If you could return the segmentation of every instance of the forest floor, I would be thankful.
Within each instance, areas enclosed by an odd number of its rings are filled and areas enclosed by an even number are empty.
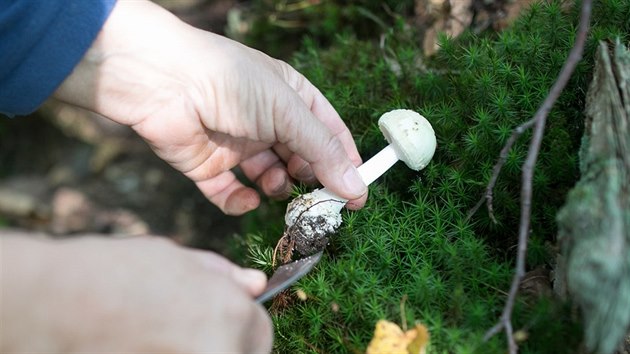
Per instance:
[[[55,102],[48,102],[42,109],[28,117],[3,120],[0,125],[0,167],[0,226],[21,228],[44,231],[63,237],[74,234],[90,232],[113,234],[139,234],[150,233],[170,237],[183,244],[224,252],[230,238],[241,231],[242,218],[225,216],[215,207],[205,200],[192,183],[154,155],[148,146],[127,127],[120,126],[98,115]],[[455,36],[468,28],[478,32],[488,29],[501,30],[532,0],[417,0],[413,16],[407,21],[421,30],[425,51],[428,55],[436,50],[437,32],[443,31]],[[185,21],[197,27],[218,33],[246,25],[238,21],[227,22],[230,11],[248,9],[250,1],[220,0],[155,0]]]

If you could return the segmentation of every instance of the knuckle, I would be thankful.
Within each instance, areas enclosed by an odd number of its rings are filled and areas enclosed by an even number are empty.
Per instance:
[[[345,154],[345,150],[343,146],[343,145],[338,137],[334,135],[330,135],[327,141],[325,146],[326,150],[330,156],[344,156]]]

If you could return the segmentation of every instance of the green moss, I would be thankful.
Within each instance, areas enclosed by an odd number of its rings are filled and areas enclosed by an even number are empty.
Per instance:
[[[320,265],[297,285],[309,295],[308,301],[296,303],[274,317],[277,352],[362,352],[371,338],[375,322],[383,317],[398,322],[400,298],[407,295],[407,322],[421,321],[428,326],[432,336],[431,352],[484,353],[505,353],[504,336],[497,336],[485,344],[480,338],[500,315],[511,278],[519,214],[520,169],[527,152],[528,133],[513,148],[495,189],[494,206],[498,224],[493,224],[483,209],[468,220],[467,212],[481,196],[501,148],[515,126],[531,118],[551,87],[574,41],[578,10],[565,11],[559,2],[535,5],[509,30],[483,38],[469,33],[456,41],[441,37],[441,51],[431,61],[423,62],[414,34],[397,22],[387,35],[385,48],[352,35],[341,35],[328,50],[320,50],[313,40],[306,40],[303,49],[295,55],[292,63],[322,90],[348,124],[365,159],[386,145],[375,123],[381,114],[395,108],[411,108],[426,116],[432,123],[438,139],[438,149],[432,163],[419,174],[408,170],[400,163],[372,188],[368,204],[361,211],[344,213],[344,225],[332,240]],[[603,0],[594,4],[593,25],[584,59],[550,115],[534,180],[532,226],[533,242],[529,260],[532,266],[550,263],[546,244],[555,243],[555,213],[578,176],[577,153],[582,131],[582,113],[596,40],[618,36],[626,43],[630,38],[630,5],[627,1]],[[515,315],[515,329],[524,329],[530,336],[521,346],[523,353],[574,353],[580,342],[580,328],[565,306],[550,299],[540,300],[518,297]],[[271,248],[273,243],[259,242],[257,246]],[[277,239],[278,233],[261,239]]]
[[[258,48],[273,56],[280,57],[285,57],[295,49],[292,43],[299,43],[301,38],[307,34],[321,45],[329,46],[339,33],[352,33],[361,38],[373,38],[389,28],[401,15],[412,15],[415,1],[409,0],[357,0],[353,1],[337,0],[316,1],[300,0],[296,1],[274,0],[255,0],[251,2],[251,28],[244,38],[244,42],[251,46]]]

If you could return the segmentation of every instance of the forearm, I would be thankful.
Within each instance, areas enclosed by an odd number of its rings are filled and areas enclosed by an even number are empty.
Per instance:
[[[164,103],[177,98],[178,81],[177,68],[184,63],[170,59],[173,51],[177,52],[182,50],[173,46],[187,38],[178,30],[190,27],[162,8],[146,0],[127,1],[119,0],[91,46],[73,71],[53,94],[56,99],[93,111],[122,124],[133,125],[152,112],[142,109],[147,103],[142,93],[149,91],[160,95]],[[135,107],[134,113],[121,107]]]

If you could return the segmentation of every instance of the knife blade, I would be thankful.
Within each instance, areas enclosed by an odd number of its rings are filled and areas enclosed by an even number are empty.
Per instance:
[[[309,272],[319,261],[323,253],[323,250],[315,254],[284,265],[277,268],[273,275],[269,280],[265,289],[262,294],[257,297],[255,301],[260,304],[264,303],[280,292],[287,288]]]

